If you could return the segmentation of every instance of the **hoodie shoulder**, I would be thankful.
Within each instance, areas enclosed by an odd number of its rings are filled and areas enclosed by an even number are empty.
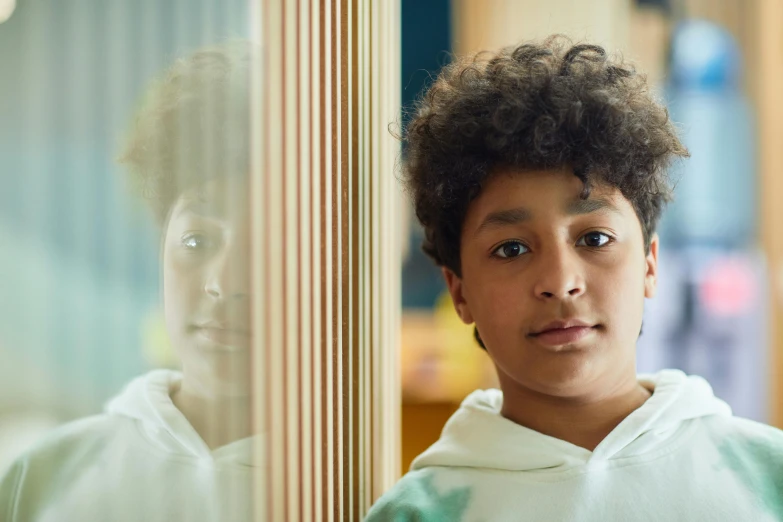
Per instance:
[[[779,477],[778,481],[783,496],[783,431],[777,428],[751,420],[737,417],[723,417],[716,416],[704,418],[705,432],[715,445],[726,463],[732,468],[747,468],[758,467],[757,471],[761,472],[761,468],[768,469],[774,476]]]
[[[119,418],[104,414],[100,414],[72,421],[56,428],[45,435],[29,449],[23,453],[21,460],[25,460],[30,462],[47,461],[54,458],[59,460],[71,452],[77,447],[88,448],[93,445],[104,446],[106,441],[113,438],[122,427],[124,419]]]
[[[27,450],[0,476],[0,514],[5,515],[0,520],[9,521],[28,518],[25,513],[29,514],[39,505],[54,497],[63,485],[74,479],[88,465],[100,460],[102,452],[109,446],[119,430],[121,420],[105,415],[96,415],[65,424],[53,430]]]
[[[783,513],[783,431],[768,425],[746,419],[734,417],[711,420],[709,430],[721,458],[715,469],[730,471],[756,498],[760,499],[771,513]]]
[[[429,468],[408,473],[390,490],[381,497],[368,514],[364,522],[458,522],[462,520],[471,499],[471,487],[444,488],[438,487],[437,480],[438,471],[434,468]]]
[[[755,421],[739,417],[724,417],[715,416],[704,418],[709,428],[710,432],[714,433],[717,438],[730,444],[742,446],[756,446],[768,448],[770,453],[783,459],[783,431],[775,427]]]
[[[11,522],[17,521],[17,507],[19,496],[19,492],[24,476],[24,462],[20,460],[15,462],[4,474],[0,476],[0,520]]]
[[[719,451],[724,461],[731,468],[738,472],[756,475],[773,481],[781,499],[781,512],[783,512],[783,431],[771,426],[750,420],[736,417],[724,419],[720,428],[713,427],[712,431]]]

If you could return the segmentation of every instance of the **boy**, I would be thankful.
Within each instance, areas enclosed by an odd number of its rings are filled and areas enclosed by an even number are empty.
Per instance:
[[[405,180],[426,235],[424,250],[440,265],[457,313],[466,324],[474,323],[476,338],[495,364],[501,389],[474,391],[447,423],[439,440],[413,462],[410,472],[371,509],[367,521],[425,521],[755,521],[783,520],[783,431],[735,417],[704,380],[672,370],[638,378],[635,372],[635,344],[642,327],[643,300],[655,296],[659,242],[654,229],[672,190],[664,174],[670,160],[687,156],[665,111],[649,95],[644,78],[623,62],[609,59],[600,46],[572,44],[554,36],[545,41],[504,49],[492,56],[458,61],[446,67],[420,102],[406,132]]]
[[[41,521],[250,520],[254,433],[250,413],[250,355],[251,341],[249,265],[249,211],[247,198],[249,88],[252,54],[250,46],[240,43],[203,51],[176,63],[150,90],[134,126],[124,158],[140,180],[162,228],[161,256],[165,323],[170,340],[182,363],[182,371],[156,370],[133,381],[107,406],[106,413],[63,426],[16,462],[0,482],[0,519],[4,522]]]

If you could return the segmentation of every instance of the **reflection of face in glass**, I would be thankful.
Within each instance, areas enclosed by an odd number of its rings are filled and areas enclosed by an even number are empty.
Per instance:
[[[250,253],[249,235],[250,217],[246,197],[235,178],[217,178],[181,195],[172,207],[163,242],[163,287],[166,324],[171,343],[183,362],[184,385],[204,396],[243,396],[249,393],[251,332],[249,263]]]

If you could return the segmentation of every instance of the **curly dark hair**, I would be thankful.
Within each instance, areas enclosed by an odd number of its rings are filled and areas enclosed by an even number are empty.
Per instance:
[[[184,58],[177,60],[158,78],[148,88],[137,113],[119,161],[128,166],[134,182],[149,202],[157,221],[162,224],[175,200],[185,191],[218,176],[247,176],[250,156],[250,106],[252,65],[258,52],[253,43],[242,40],[235,40],[212,47],[201,49]]]
[[[468,207],[496,168],[507,167],[523,170],[571,167],[584,184],[583,198],[589,198],[591,183],[600,182],[619,189],[632,204],[641,223],[647,251],[665,203],[671,199],[672,187],[666,172],[669,162],[676,157],[688,157],[688,152],[680,142],[666,109],[654,100],[647,87],[646,78],[622,60],[610,58],[601,46],[586,44],[573,45],[567,38],[557,35],[543,41],[505,48],[496,53],[481,53],[455,61],[445,67],[416,104],[414,113],[404,132],[403,180],[414,201],[416,214],[425,231],[423,250],[439,265],[447,267],[460,276],[460,234]]]

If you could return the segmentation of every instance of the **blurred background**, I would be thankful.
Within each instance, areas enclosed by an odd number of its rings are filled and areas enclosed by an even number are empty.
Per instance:
[[[765,98],[763,61],[780,50],[767,48],[760,37],[759,16],[765,2],[677,0],[596,0],[592,1],[464,0],[402,1],[402,103],[409,106],[453,55],[502,47],[555,33],[602,45],[610,52],[619,51],[646,73],[656,94],[665,102],[692,156],[671,173],[678,182],[675,202],[666,212],[659,229],[662,242],[659,295],[646,303],[643,335],[638,344],[638,371],[649,373],[669,366],[704,376],[740,416],[780,425],[776,374],[778,345],[773,337],[773,279],[770,275],[770,251],[777,243],[765,240],[762,228],[763,192],[775,190],[774,170],[763,174],[760,139],[780,136],[760,124],[758,114],[772,109],[769,95]],[[407,469],[412,459],[436,439],[444,423],[472,389],[495,386],[494,368],[472,338],[472,328],[463,326],[454,312],[440,274],[420,249],[422,231],[411,217],[407,256],[403,266],[402,375],[402,468]]]
[[[175,58],[215,42],[250,36],[248,0],[68,0],[0,0],[0,389],[0,470],[45,432],[69,420],[94,413],[130,379],[155,367],[175,367],[177,363],[168,347],[159,306],[158,232],[142,201],[133,195],[116,158],[138,99],[147,83]],[[396,97],[407,108],[453,55],[491,49],[557,33],[594,42],[637,63],[668,108],[693,156],[671,174],[679,178],[676,203],[669,208],[661,225],[661,278],[658,298],[647,303],[644,334],[638,345],[639,372],[674,367],[704,376],[739,415],[783,427],[781,400],[781,335],[776,321],[783,268],[783,235],[773,225],[783,223],[783,206],[774,201],[783,188],[783,149],[776,141],[783,133],[783,99],[778,98],[783,79],[782,6],[775,0],[399,0],[399,67],[392,60],[395,93],[383,102],[396,111]],[[401,475],[416,455],[437,439],[444,422],[472,389],[495,386],[494,368],[455,315],[438,270],[420,250],[422,233],[406,203],[395,217],[395,226],[403,226],[402,305],[399,379],[402,400],[399,463],[383,467]],[[338,118],[340,105],[326,103],[344,87],[335,80],[320,101]],[[349,337],[348,328],[335,321],[334,334]],[[355,388],[352,397],[371,389]]]

